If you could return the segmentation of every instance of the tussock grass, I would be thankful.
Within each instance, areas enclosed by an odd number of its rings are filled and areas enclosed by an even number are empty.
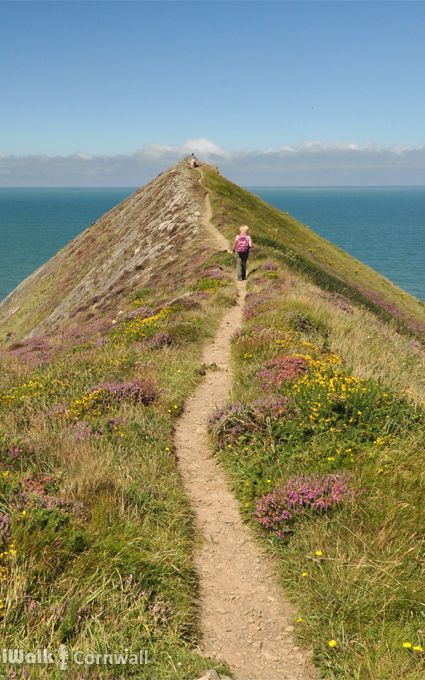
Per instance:
[[[4,647],[22,647],[29,651],[44,647],[54,650],[64,643],[70,649],[94,653],[148,650],[149,665],[120,667],[126,677],[141,677],[151,680],[195,678],[214,663],[193,651],[198,641],[197,612],[197,580],[191,563],[194,537],[190,508],[183,492],[173,450],[173,425],[201,374],[200,359],[203,343],[214,334],[224,309],[235,302],[235,293],[224,268],[220,287],[198,286],[203,279],[203,268],[188,273],[185,287],[144,289],[129,296],[108,333],[86,337],[57,350],[52,360],[35,367],[5,353],[0,382],[1,425],[0,513],[3,550],[17,550],[2,560],[0,625]],[[120,400],[92,399],[93,389],[100,384],[127,384],[140,379],[154,386],[155,399],[148,406],[124,397]],[[125,317],[140,304],[150,308],[165,308],[171,299],[170,311],[149,323],[149,332],[134,338],[125,332],[132,320]],[[117,677],[117,666],[82,668],[80,677]],[[59,668],[31,667],[31,677],[63,677]],[[155,336],[166,340],[148,344]]]
[[[212,430],[219,458],[227,470],[245,517],[280,562],[282,582],[299,609],[294,624],[300,642],[313,647],[315,661],[325,679],[385,680],[402,675],[409,680],[418,680],[425,675],[425,641],[423,624],[425,612],[424,567],[425,535],[423,449],[425,438],[423,366],[424,353],[417,341],[401,333],[368,310],[320,288],[303,276],[298,276],[274,257],[273,279],[268,276],[263,258],[251,263],[254,272],[250,278],[244,327],[232,344],[236,378],[233,409],[218,415]],[[256,503],[301,473],[330,474],[347,471],[355,495],[334,510],[313,516],[307,512],[298,520],[286,540],[260,528],[254,516]],[[306,356],[307,372],[279,381],[275,377],[286,356]],[[331,377],[342,371],[339,384],[347,380],[347,397],[324,399]],[[350,385],[351,375],[358,381]]]

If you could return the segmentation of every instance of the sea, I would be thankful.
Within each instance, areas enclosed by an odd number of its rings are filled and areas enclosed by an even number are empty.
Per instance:
[[[292,215],[321,235],[380,272],[395,283],[425,302],[425,187],[298,187],[246,187],[272,205]],[[0,188],[0,301],[27,276],[100,216],[132,193],[135,188]],[[252,235],[255,240],[255,225],[250,225]]]

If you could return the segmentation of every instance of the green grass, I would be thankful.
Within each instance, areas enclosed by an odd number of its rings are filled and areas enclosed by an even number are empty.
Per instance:
[[[297,614],[294,625],[300,641],[313,649],[314,659],[325,679],[387,680],[401,675],[409,680],[419,680],[425,674],[425,649],[424,618],[425,614],[424,567],[425,537],[423,449],[425,426],[423,406],[423,354],[417,345],[365,309],[344,304],[336,308],[334,297],[282,266],[279,257],[271,280],[260,260],[253,259],[243,332],[233,341],[235,374],[234,399],[240,405],[220,418],[212,430],[218,456],[227,471],[245,517],[281,564],[281,582],[296,604]],[[300,474],[333,474],[347,471],[355,496],[331,512],[299,518],[286,540],[260,527],[254,516],[257,501]],[[292,379],[279,379],[273,360],[301,354],[308,369]]]
[[[321,237],[297,220],[267,204],[257,197],[222,177],[208,166],[203,169],[205,187],[209,190],[214,222],[229,239],[233,238],[240,224],[248,224],[255,244],[259,247],[263,256],[270,255],[294,271],[306,277],[325,290],[342,294],[348,299],[369,309],[407,333],[422,334],[425,328],[425,304],[396,286],[372,269]]]
[[[2,646],[30,650],[45,647],[55,650],[62,643],[72,650],[100,653],[147,649],[150,661],[146,667],[126,666],[124,676],[160,680],[196,678],[207,668],[220,666],[193,651],[199,640],[197,603],[198,586],[191,559],[195,539],[190,508],[183,492],[173,448],[173,427],[184,403],[203,373],[200,361],[202,346],[214,333],[224,309],[234,303],[235,291],[224,278],[220,286],[205,289],[202,266],[195,275],[190,271],[185,288],[142,289],[131,296],[99,347],[98,334],[56,351],[54,359],[37,368],[6,355],[0,383],[1,426],[0,513],[9,526],[4,535],[0,585]],[[106,382],[120,383],[140,379],[153,386],[156,398],[147,406],[129,399],[113,400],[93,398],[93,387]],[[146,334],[127,332],[133,321],[124,317],[139,302],[151,308],[182,295],[181,302],[172,303],[167,314],[157,316]],[[31,668],[31,677],[62,677],[62,672],[38,666]],[[116,677],[116,667],[93,668],[90,677]],[[167,338],[166,344],[143,344],[155,336]]]

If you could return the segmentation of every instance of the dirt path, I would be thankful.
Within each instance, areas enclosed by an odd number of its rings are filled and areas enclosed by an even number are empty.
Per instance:
[[[215,339],[204,349],[203,360],[206,365],[215,364],[217,368],[209,371],[188,402],[176,428],[175,441],[180,468],[186,491],[191,503],[197,528],[204,540],[195,553],[195,566],[200,580],[201,604],[202,653],[228,664],[238,680],[313,680],[317,675],[305,653],[298,649],[292,638],[294,611],[284,597],[276,578],[270,558],[261,550],[240,518],[237,503],[229,489],[223,471],[214,459],[208,443],[207,424],[209,415],[231,398],[232,382],[230,347],[232,334],[241,326],[243,305],[246,291],[245,282],[238,282],[238,304],[224,315]],[[207,195],[206,200],[206,220],[222,241],[226,241],[210,222],[211,214]]]

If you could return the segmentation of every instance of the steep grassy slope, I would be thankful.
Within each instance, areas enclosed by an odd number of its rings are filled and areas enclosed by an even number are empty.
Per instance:
[[[255,242],[263,247],[264,252],[272,253],[293,270],[305,274],[322,289],[339,293],[356,303],[363,305],[400,328],[412,333],[421,334],[425,331],[425,305],[409,294],[396,286],[373,270],[316,234],[310,229],[288,215],[270,206],[257,197],[220,176],[214,169],[207,166],[204,170],[204,184],[210,192],[210,198],[214,212],[215,223],[229,238],[233,238],[239,225],[245,223],[250,226]]]
[[[244,328],[233,344],[236,375],[234,402],[211,418],[211,431],[219,459],[226,468],[241,505],[241,511],[280,562],[282,581],[299,608],[294,626],[303,642],[314,646],[314,657],[325,679],[387,680],[401,676],[413,680],[419,680],[425,676],[425,641],[423,625],[425,613],[425,535],[423,454],[425,439],[425,354],[412,332],[419,333],[424,306],[373,272],[319,239],[316,253],[308,254],[315,237],[301,225],[256,200],[207,169],[204,183],[210,188],[215,217],[229,237],[239,223],[250,223],[254,240],[261,245],[250,261],[249,292],[246,303]],[[356,269],[369,279],[373,300],[360,294]],[[396,319],[389,312],[397,306]]]
[[[167,171],[107,213],[65,247],[54,257],[30,276],[0,304],[0,342],[20,340],[30,333],[35,335],[98,318],[106,314],[114,314],[131,291],[144,285],[162,285],[171,275],[178,282],[183,280],[184,269],[194,258],[199,260],[200,216],[203,209],[203,193],[199,185],[197,174],[191,173],[186,164],[182,163]]]

